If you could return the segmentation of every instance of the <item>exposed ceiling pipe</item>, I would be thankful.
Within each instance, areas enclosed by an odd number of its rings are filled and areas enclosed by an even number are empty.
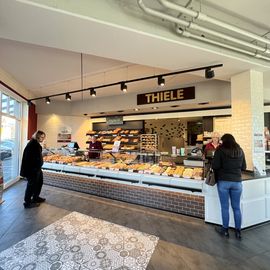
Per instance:
[[[138,4],[142,9],[145,12],[153,16],[167,20],[171,22],[179,24],[191,29],[193,29],[208,33],[208,34],[228,40],[232,42],[237,43],[250,48],[260,51],[264,53],[270,53],[270,50],[244,41],[218,32],[213,30],[208,29],[204,27],[198,25],[194,23],[185,21],[167,14],[166,14],[145,6],[143,2],[143,0],[137,0]]]
[[[266,38],[262,37],[258,35],[245,30],[232,25],[221,21],[207,15],[200,12],[191,10],[187,8],[168,1],[166,0],[158,0],[163,6],[180,12],[190,16],[196,19],[214,24],[218,26],[234,32],[251,38],[262,42],[268,44],[270,44],[270,40]]]
[[[204,37],[196,35],[193,34],[187,31],[177,28],[176,31],[176,32],[185,37],[194,39],[218,46],[223,47],[227,49],[233,50],[241,53],[265,60],[270,61],[270,58],[257,53],[255,53],[229,45]]]

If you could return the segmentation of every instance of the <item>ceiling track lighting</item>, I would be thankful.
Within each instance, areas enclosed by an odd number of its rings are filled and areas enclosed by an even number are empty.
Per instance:
[[[214,70],[210,69],[212,68],[208,68],[206,69],[205,70],[205,78],[208,79],[214,78],[215,76]]]
[[[46,99],[46,103],[49,104],[50,102],[50,98],[58,96],[66,95],[67,100],[71,100],[71,94],[82,92],[91,90],[90,91],[90,95],[94,97],[95,95],[96,97],[96,89],[110,87],[118,85],[120,85],[121,89],[124,93],[127,92],[127,84],[130,83],[147,80],[153,79],[157,79],[158,80],[158,84],[161,86],[165,85],[165,81],[164,77],[169,76],[186,73],[194,72],[202,70],[206,71],[205,72],[205,78],[209,79],[214,77],[215,76],[213,68],[223,67],[223,64],[215,64],[217,65],[206,66],[190,69],[183,70],[167,73],[156,75],[128,80],[120,82],[116,82],[108,84],[99,85],[92,88],[81,89],[68,92],[55,94],[48,96],[39,97],[27,100],[27,101],[29,105],[32,100]],[[69,95],[70,99],[67,98]]]
[[[71,101],[71,95],[68,93],[67,92],[65,97],[67,101]]]
[[[93,87],[91,90],[90,88],[90,94],[92,97],[96,97],[96,92]]]
[[[121,82],[121,91],[126,92],[127,92],[127,84],[126,86],[125,82]]]
[[[158,76],[158,85],[162,87],[165,85],[165,80],[162,76]]]
[[[45,99],[46,104],[50,104],[50,99],[51,98],[47,97]]]

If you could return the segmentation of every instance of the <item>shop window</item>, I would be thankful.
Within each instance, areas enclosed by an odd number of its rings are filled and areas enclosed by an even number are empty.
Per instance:
[[[4,183],[10,182],[10,181],[15,179],[19,174],[19,161],[20,145],[21,123],[21,103],[9,96],[5,94],[0,92],[1,102],[0,124],[1,128],[0,133],[0,159],[2,162],[3,169]]]
[[[19,158],[18,154],[19,144],[18,136],[19,130],[19,124],[17,120],[13,118],[6,116],[2,116],[1,123],[1,130],[0,153],[0,158],[2,162],[4,177],[4,182],[7,182],[17,177],[18,176],[19,164]]]
[[[9,107],[8,105],[9,109],[9,114],[14,116],[15,114],[15,100],[13,98],[9,98]]]
[[[2,93],[1,100],[1,105],[2,113],[8,113],[8,103],[9,97],[7,95],[3,94]]]

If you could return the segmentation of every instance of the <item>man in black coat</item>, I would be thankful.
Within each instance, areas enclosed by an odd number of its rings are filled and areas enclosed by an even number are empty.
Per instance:
[[[41,168],[43,164],[42,149],[41,144],[44,140],[46,136],[43,131],[37,130],[33,135],[31,140],[29,141],[24,150],[23,155],[20,174],[23,177],[27,178],[28,183],[26,188],[24,200],[24,207],[29,208],[38,207],[46,199],[39,197],[43,183],[43,174]]]

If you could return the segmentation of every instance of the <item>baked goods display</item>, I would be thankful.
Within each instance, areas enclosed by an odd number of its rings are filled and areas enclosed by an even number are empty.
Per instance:
[[[185,170],[183,172],[182,177],[187,178],[192,178],[193,173],[193,169],[191,168],[185,168]]]
[[[183,175],[183,171],[184,173],[185,167],[183,166],[177,166],[173,174],[174,176],[178,177],[182,177]]]
[[[94,135],[97,139],[98,141],[102,142],[103,148],[103,149],[107,150],[111,150],[114,142],[119,141],[121,142],[120,149],[131,151],[135,150],[139,150],[139,146],[140,140],[139,138],[140,130],[132,130],[117,128],[113,129],[115,130],[104,130],[100,131],[88,130],[86,134],[86,135],[90,137],[87,139],[86,143],[89,144],[92,136]]]
[[[157,164],[143,163],[131,164],[137,159],[137,154],[119,153],[115,153],[115,159],[118,162],[113,162],[110,154],[106,153],[102,155],[103,160],[91,161],[82,161],[81,157],[65,156],[56,154],[43,157],[45,162],[55,162],[63,164],[71,164],[76,166],[89,167],[100,169],[119,170],[130,171],[148,174],[162,175],[171,176],[175,177],[192,179],[201,180],[203,179],[203,168],[199,168],[195,167],[194,168],[182,166],[176,166],[169,162],[165,163],[166,162],[160,163],[163,165]]]
[[[52,162],[63,163],[67,164],[77,162],[82,160],[82,157],[66,156],[61,155],[57,154],[53,154],[55,155],[48,155],[43,158],[44,162]]]
[[[102,153],[102,159],[104,160],[108,160],[120,162],[127,164],[130,164],[135,161],[137,157],[137,153],[113,153],[113,155],[112,155],[108,153]]]
[[[177,177],[182,177],[183,172],[185,168],[184,166],[180,166],[172,167],[171,166],[167,167],[167,168],[163,174],[164,175],[172,176]]]
[[[92,130],[88,130],[90,131],[87,131],[87,135],[94,135],[98,132]]]
[[[140,137],[141,145],[140,150],[141,148],[141,152],[153,152],[157,151],[158,145],[158,139],[157,134],[142,134]]]
[[[120,148],[123,150],[136,150],[136,146],[132,145],[124,145]]]
[[[107,144],[103,146],[103,149],[106,150],[112,150],[113,144]]]
[[[200,180],[201,178],[202,180],[203,174],[203,169],[201,168],[195,168],[194,167],[193,172],[192,178]]]

